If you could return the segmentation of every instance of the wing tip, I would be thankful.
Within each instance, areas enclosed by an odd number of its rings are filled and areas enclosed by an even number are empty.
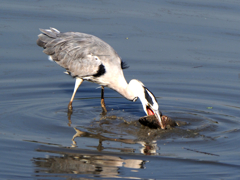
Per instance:
[[[60,32],[60,31],[55,28],[50,27],[50,29],[45,29],[39,28],[40,31],[44,34],[50,37],[56,38],[57,36]]]

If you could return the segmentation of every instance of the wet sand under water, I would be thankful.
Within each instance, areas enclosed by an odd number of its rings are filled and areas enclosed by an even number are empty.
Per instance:
[[[1,80],[0,97],[1,101],[0,120],[0,147],[1,165],[0,179],[95,179],[99,178],[148,179],[185,179],[190,176],[199,179],[239,179],[240,159],[239,144],[240,134],[239,103],[240,82],[239,23],[240,3],[236,1],[221,2],[212,0],[208,1],[173,1],[123,1],[119,2],[99,1],[47,1],[2,1],[0,9],[0,52],[1,64],[0,68]],[[105,117],[101,115],[100,90],[96,84],[85,82],[80,86],[73,104],[73,114],[68,117],[67,108],[74,86],[74,80],[63,74],[63,69],[54,63],[48,61],[46,56],[36,44],[37,35],[41,32],[37,28],[54,27],[62,31],[79,31],[96,35],[113,46],[120,56],[131,67],[123,71],[127,81],[135,78],[141,80],[156,96],[163,114],[177,121],[185,122],[186,124],[165,130],[144,128],[137,120],[144,115],[140,101],[134,103],[126,100],[109,88],[105,92],[108,113]]]

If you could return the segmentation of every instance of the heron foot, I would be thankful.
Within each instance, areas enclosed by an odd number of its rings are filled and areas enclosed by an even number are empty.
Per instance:
[[[103,109],[102,108],[102,113],[101,113],[104,117],[107,113],[107,110]]]

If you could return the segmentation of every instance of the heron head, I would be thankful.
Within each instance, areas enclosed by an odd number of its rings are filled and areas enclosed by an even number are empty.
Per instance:
[[[134,79],[130,81],[129,85],[131,89],[135,96],[135,97],[133,100],[134,102],[139,98],[142,104],[144,110],[147,115],[155,115],[158,121],[161,128],[164,129],[165,129],[165,126],[163,125],[159,111],[159,106],[157,101],[155,97],[151,91],[147,88],[145,87],[143,83],[138,80]]]

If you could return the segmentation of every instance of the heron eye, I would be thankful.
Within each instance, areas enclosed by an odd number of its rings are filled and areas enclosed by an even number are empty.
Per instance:
[[[99,60],[99,58],[95,56],[95,60]]]

